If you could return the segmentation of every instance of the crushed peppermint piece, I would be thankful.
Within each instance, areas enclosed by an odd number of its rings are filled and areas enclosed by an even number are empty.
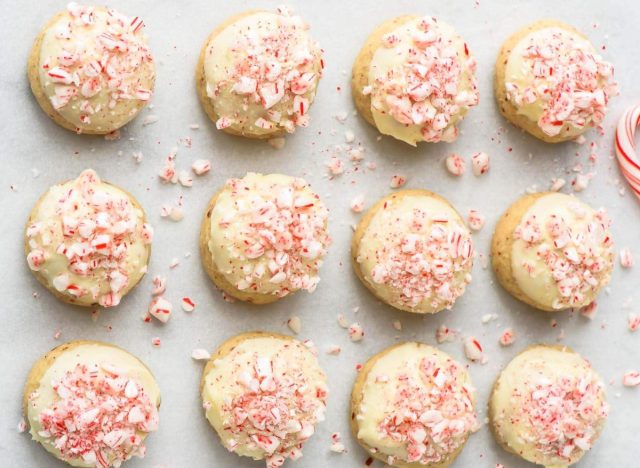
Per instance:
[[[196,307],[196,303],[189,297],[183,297],[181,302],[182,308],[185,312],[190,312],[194,311]]]
[[[362,212],[364,208],[364,195],[360,194],[353,198],[353,199],[350,204],[350,207],[353,212],[358,213]]]
[[[143,158],[143,153],[140,151],[134,151],[132,154],[132,156],[134,160],[137,164],[140,164],[142,162]]]
[[[331,345],[327,348],[326,352],[327,354],[332,355],[338,355],[341,351],[341,347],[337,345]]]
[[[549,190],[553,192],[557,192],[561,190],[566,184],[566,183],[565,179],[561,178],[552,178]]]
[[[172,310],[172,304],[161,296],[156,296],[152,301],[149,307],[148,312],[151,316],[155,318],[161,322],[166,323],[170,318]]]
[[[349,323],[347,318],[342,314],[338,314],[337,319],[339,326],[346,329],[347,328],[349,327]]]
[[[286,142],[285,138],[281,137],[274,137],[276,138],[271,138],[267,140],[267,143],[273,148],[279,150],[283,149],[285,146]]]
[[[466,168],[466,163],[464,159],[458,154],[453,153],[446,157],[445,162],[446,167],[449,173],[455,176],[461,176],[465,172]]]
[[[459,333],[455,330],[453,330],[444,325],[442,325],[436,329],[435,335],[437,343],[451,342],[455,340]]]
[[[159,337],[155,337],[151,339],[152,345],[152,346],[156,347],[160,347],[161,345],[161,339]]]
[[[165,292],[166,288],[166,278],[158,275],[157,275],[152,278],[152,283],[154,287],[152,291],[152,295],[154,296],[161,295]]]
[[[484,364],[488,361],[485,355],[482,347],[477,339],[472,336],[467,336],[464,341],[464,346],[465,356],[470,360],[474,362],[479,362]]]
[[[399,188],[400,188],[406,184],[407,180],[406,176],[400,175],[393,175],[391,178],[390,184],[390,188],[394,189]]]
[[[355,322],[348,327],[348,333],[350,338],[352,342],[357,342],[362,340],[363,339],[365,334],[363,329],[361,325],[357,322]]]
[[[580,314],[590,320],[594,319],[597,312],[598,306],[597,302],[593,300],[593,302],[581,308],[580,309]]]
[[[191,355],[192,359],[198,361],[202,360],[206,360],[208,361],[211,357],[210,353],[206,350],[201,348],[198,348],[193,350]]]
[[[301,321],[299,317],[297,316],[293,316],[288,319],[287,324],[287,325],[291,331],[295,334],[299,334],[301,330]]]
[[[634,332],[640,329],[640,315],[635,314],[633,313],[629,313],[628,318],[628,329],[632,332]]]
[[[471,208],[468,213],[467,219],[467,223],[470,229],[474,231],[478,231],[482,229],[485,223],[485,216],[478,211]]]
[[[402,324],[400,320],[394,320],[392,323],[393,326],[395,330],[401,331],[402,329]]]
[[[632,254],[629,248],[622,248],[619,253],[620,263],[620,265],[624,268],[629,268],[633,267],[634,263],[634,259]]]
[[[209,160],[203,159],[199,159],[195,161],[194,161],[192,165],[192,171],[197,175],[203,175],[209,172],[211,168],[211,163]]]
[[[488,154],[483,152],[479,152],[473,154],[471,158],[472,164],[472,169],[474,176],[478,177],[488,172],[490,167],[490,158]]]
[[[626,372],[623,376],[622,380],[622,384],[627,387],[635,387],[640,386],[640,372],[638,371],[633,370]]]
[[[505,329],[504,329],[499,339],[499,343],[504,347],[509,346],[514,343],[516,336],[515,338],[515,333],[512,328],[507,328]]]

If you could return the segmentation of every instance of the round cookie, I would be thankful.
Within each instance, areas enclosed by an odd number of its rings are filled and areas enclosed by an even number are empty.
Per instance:
[[[599,292],[610,281],[614,257],[612,237],[609,228],[611,223],[603,209],[596,211],[573,196],[554,192],[524,195],[508,208],[497,224],[492,241],[492,264],[498,280],[503,287],[516,298],[538,309],[545,311],[556,311],[570,308],[587,306],[595,300]]]
[[[153,229],[146,223],[144,211],[132,195],[117,187],[101,180],[94,170],[85,170],[76,179],[52,186],[38,201],[30,213],[25,229],[25,254],[29,268],[38,280],[42,284],[60,300],[80,306],[91,307],[98,305],[105,307],[117,306],[123,296],[134,288],[146,272],[150,254]]]
[[[201,226],[200,239],[200,249],[203,266],[214,284],[232,297],[256,304],[270,303],[299,290],[314,291],[320,279],[318,273],[331,240],[327,231],[328,211],[318,196],[303,179],[277,174],[263,175],[249,172],[243,179],[228,179],[223,188],[211,199]]]
[[[149,433],[157,430],[159,421],[160,392],[152,373],[139,359],[122,349],[110,344],[93,341],[72,341],[56,347],[38,360],[31,369],[24,389],[23,410],[32,438],[58,459],[77,467],[106,467],[117,466],[134,456],[143,457],[146,451],[144,440]]]
[[[359,372],[353,387],[351,398],[351,429],[358,442],[374,457],[394,467],[411,468],[427,467],[432,468],[444,468],[450,465],[461,451],[469,435],[480,427],[475,410],[475,391],[467,371],[447,354],[433,347],[418,342],[406,342],[388,348],[370,358]]]
[[[489,416],[491,429],[498,443],[506,450],[517,455],[530,462],[547,467],[566,467],[579,461],[593,445],[600,434],[609,411],[605,396],[605,387],[601,379],[586,360],[566,346],[535,345],[529,347],[516,356],[506,367],[495,382],[489,402]]]
[[[214,353],[204,369],[201,381],[201,391],[206,417],[219,436],[223,445],[231,452],[258,460],[264,459],[268,468],[280,467],[287,459],[296,460],[302,457],[302,446],[314,433],[316,423],[324,420],[327,397],[327,387],[326,376],[320,367],[314,353],[302,343],[288,336],[261,332],[253,332],[238,335],[224,342]]]
[[[380,300],[400,310],[417,313],[434,313],[451,308],[471,280],[474,251],[470,233],[460,216],[448,201],[435,193],[418,189],[407,189],[394,192],[379,200],[361,219],[352,238],[351,249],[352,264],[356,274],[365,286]]]
[[[309,34],[309,27],[301,17],[292,15],[284,6],[273,12],[253,10],[231,17],[214,29],[203,46],[196,69],[196,87],[203,108],[217,128],[231,134],[257,139],[271,138],[294,132],[297,127],[306,127],[309,123],[309,109],[315,98],[317,87],[323,71],[322,50]]]
[[[143,32],[144,24],[139,17],[130,18],[111,9],[80,5],[71,2],[66,10],[55,15],[43,28],[33,44],[28,61],[27,73],[32,91],[37,101],[46,114],[60,126],[78,133],[93,134],[108,134],[122,127],[135,117],[151,98],[154,89],[155,71],[153,59]]]
[[[507,120],[539,139],[551,143],[562,142],[576,138],[590,128],[601,124],[607,111],[607,104],[610,98],[618,94],[618,87],[613,78],[613,66],[603,60],[586,37],[571,26],[555,20],[541,20],[521,29],[506,40],[501,49],[496,62],[494,87],[499,110]]]
[[[479,93],[475,77],[476,61],[470,54],[468,46],[452,27],[434,18],[405,15],[388,20],[373,31],[366,41],[354,63],[352,71],[352,97],[359,112],[367,121],[381,132],[414,146],[419,142],[454,141],[458,134],[457,125],[471,107],[479,103]]]

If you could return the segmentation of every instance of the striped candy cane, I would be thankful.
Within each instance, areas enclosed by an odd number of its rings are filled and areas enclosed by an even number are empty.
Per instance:
[[[627,180],[636,196],[640,199],[640,160],[636,152],[634,140],[636,130],[640,123],[640,104],[629,108],[621,118],[617,127],[615,138],[615,142],[617,158],[622,172]]]

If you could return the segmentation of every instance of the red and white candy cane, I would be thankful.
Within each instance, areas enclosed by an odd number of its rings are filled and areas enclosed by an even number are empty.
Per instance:
[[[627,110],[620,120],[616,131],[615,142],[617,157],[621,170],[631,187],[636,196],[640,199],[640,159],[636,151],[634,140],[637,127],[640,125],[640,104]]]

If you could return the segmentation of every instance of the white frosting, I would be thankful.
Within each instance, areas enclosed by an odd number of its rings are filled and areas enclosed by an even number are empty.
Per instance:
[[[214,365],[204,377],[202,396],[207,418],[218,433],[224,446],[239,455],[268,460],[268,466],[278,466],[278,456],[295,458],[298,454],[299,447],[312,433],[315,422],[323,420],[326,401],[326,377],[319,365],[316,358],[308,348],[298,341],[265,335],[243,339],[227,354],[214,361]],[[268,412],[271,407],[279,407],[280,415],[277,424],[271,414],[266,415],[266,428],[259,423],[261,414],[256,405]],[[246,410],[251,414],[247,423],[244,419],[241,429],[235,416]],[[256,441],[257,434],[275,441],[269,448]],[[272,424],[276,426],[287,420],[286,427],[282,432],[269,430]],[[296,385],[295,398],[282,388]],[[261,399],[261,404],[253,405],[248,402],[252,398]],[[239,403],[243,398],[246,404]]]
[[[88,343],[76,346],[59,355],[43,375],[35,392],[30,395],[27,407],[27,417],[32,438],[41,444],[48,451],[57,457],[61,457],[60,451],[53,444],[51,439],[42,437],[39,433],[42,429],[39,418],[41,412],[55,403],[59,397],[53,387],[53,382],[61,378],[66,372],[71,371],[79,364],[89,366],[107,364],[118,368],[144,388],[145,392],[156,405],[160,405],[160,392],[156,381],[151,373],[136,357],[121,349],[96,343]],[[86,463],[81,458],[65,459],[72,466],[87,468],[95,467],[95,464]],[[148,433],[138,432],[139,436],[144,439]]]
[[[425,195],[404,195],[400,194],[386,198],[384,206],[380,206],[370,221],[359,243],[357,254],[357,262],[364,279],[376,292],[379,297],[394,307],[413,312],[433,313],[452,306],[456,298],[460,296],[471,279],[470,274],[473,262],[473,248],[470,234],[457,212],[446,202],[438,198]]]
[[[452,141],[458,135],[455,127],[471,107],[478,103],[477,88],[474,75],[476,61],[469,56],[468,49],[464,41],[450,25],[428,17],[419,17],[406,22],[382,39],[393,38],[392,43],[378,48],[374,53],[368,70],[368,83],[372,88],[371,109],[376,126],[380,132],[413,145],[421,141]],[[377,92],[379,88],[391,78],[396,84],[401,94],[406,93],[413,97],[411,89],[417,84],[407,83],[404,68],[414,61],[413,57],[420,48],[416,48],[416,36],[421,38],[425,27],[429,27],[427,35],[435,35],[434,41],[460,66],[460,73],[449,83],[438,83],[439,76],[434,76],[429,85],[441,89],[446,85],[451,87],[451,95],[457,96],[445,105],[449,106],[447,112],[443,111],[443,103],[431,97],[421,97],[416,100],[412,98],[414,110],[422,106],[432,109],[435,117],[436,112],[448,114],[446,123],[439,127],[444,130],[443,135],[439,135],[439,131],[425,138],[429,133],[424,131],[425,122],[415,122],[411,124],[402,123],[392,116],[390,111],[389,94],[385,92]],[[427,71],[425,76],[429,79],[431,71]],[[443,56],[435,60],[449,60]],[[430,41],[429,50],[435,50]],[[422,64],[425,70],[430,70],[427,65]],[[428,82],[427,78],[422,78],[422,82]],[[435,125],[428,124],[429,129]]]
[[[121,127],[133,119],[152,94],[154,83],[154,67],[152,58],[142,32],[142,21],[138,18],[130,18],[102,7],[87,7],[70,4],[69,9],[59,15],[55,22],[49,25],[44,33],[39,54],[39,73],[41,86],[57,112],[80,132],[84,130],[107,132]],[[51,76],[69,76],[68,80],[55,79]],[[108,41],[122,41],[115,48]]]
[[[502,372],[491,396],[491,403],[494,416],[494,428],[505,445],[526,460],[550,468],[561,468],[577,462],[594,442],[603,424],[608,412],[603,383],[587,362],[575,352],[542,346],[536,346],[526,350],[515,357]],[[585,405],[581,410],[569,409],[569,401],[563,404],[563,394],[554,388],[563,380],[567,382],[568,388],[576,387],[587,394],[577,399],[577,405]],[[549,429],[539,432],[529,421],[536,421],[547,420]],[[553,453],[557,449],[556,445],[572,447],[567,457]],[[561,440],[544,440],[544,437],[556,437],[562,433]],[[592,420],[590,424],[585,424],[585,416]]]
[[[318,82],[322,72],[321,50],[308,33],[308,26],[297,16],[291,16],[285,10],[275,13],[259,11],[238,19],[218,33],[206,47],[204,66],[207,93],[219,118],[218,128],[230,127],[236,131],[262,135],[273,133],[282,129],[292,133],[296,126],[306,126],[308,122],[307,110],[314,99]],[[259,68],[268,68],[270,72],[265,73]],[[304,87],[295,87],[304,82]]]
[[[300,289],[313,291],[319,281],[318,272],[330,241],[326,228],[328,213],[323,203],[304,180],[280,174],[265,175],[250,173],[241,179],[230,179],[218,196],[210,217],[210,237],[208,248],[217,269],[237,290],[281,297]]]
[[[89,306],[98,302],[105,306],[117,305],[120,297],[128,293],[144,275],[149,255],[148,245],[151,239],[145,236],[150,227],[144,223],[144,212],[132,204],[127,193],[115,186],[102,182],[94,171],[89,170],[84,172],[75,180],[52,186],[40,200],[37,207],[31,214],[31,222],[27,229],[27,239],[30,252],[28,259],[31,267],[44,280],[48,287],[74,298],[74,302],[80,305]],[[93,245],[98,235],[106,233],[110,243],[115,243],[116,231],[124,227],[132,232],[118,241],[118,245],[126,245],[126,253],[121,260],[111,260],[90,272],[81,272],[78,263],[70,264],[69,252],[81,246]],[[106,254],[93,252],[81,258],[80,263],[107,262]],[[94,227],[86,237],[82,236],[80,225],[73,224],[79,219]],[[111,230],[95,228],[95,220],[105,215],[105,226],[110,226]],[[74,285],[86,293],[79,295],[65,285]],[[34,265],[31,259],[34,255],[43,259],[42,264]],[[66,220],[71,220],[69,230],[64,230]],[[57,278],[65,278],[64,284],[60,284]],[[120,283],[114,292],[115,279]],[[119,221],[127,223],[115,225]],[[126,276],[126,282],[120,282]]]
[[[388,463],[394,465],[398,462],[415,462],[416,466],[423,463],[414,457],[420,453],[413,447],[408,450],[409,442],[405,433],[411,434],[410,424],[411,414],[398,406],[404,403],[414,406],[413,411],[422,413],[421,422],[414,421],[414,425],[426,431],[429,439],[423,461],[438,465],[459,449],[470,432],[478,428],[474,411],[475,393],[468,373],[447,354],[433,347],[411,342],[384,351],[382,355],[373,356],[376,361],[368,371],[362,390],[362,400],[356,411],[358,439],[381,455],[389,456]],[[446,420],[453,426],[462,426],[456,435],[445,435],[443,440],[438,440],[440,428],[446,427]],[[394,417],[397,425],[397,437],[392,437],[383,431],[384,424]],[[431,394],[431,404],[417,398],[420,394],[424,397]],[[440,399],[446,388],[454,388],[453,392]],[[414,386],[412,390],[403,387],[407,382]],[[431,363],[426,367],[425,362]]]
[[[573,196],[559,193],[550,193],[538,198],[522,217],[522,224],[530,220],[539,228],[539,234],[534,233],[538,238],[534,244],[519,236],[515,236],[511,253],[512,274],[522,292],[536,302],[548,308],[557,309],[585,306],[594,301],[602,287],[608,283],[613,266],[613,256],[608,225],[601,217],[602,212],[597,212]],[[579,280],[577,293],[568,295],[560,287],[565,280],[560,275],[563,269],[567,276],[574,274]],[[554,218],[560,220],[569,230],[565,235],[553,237],[549,224]],[[569,259],[566,264],[551,268],[548,261],[549,256],[558,256]],[[586,253],[603,265],[594,268],[590,260],[586,262],[580,258]],[[576,260],[571,254],[575,250]],[[541,255],[542,250],[548,254]]]

